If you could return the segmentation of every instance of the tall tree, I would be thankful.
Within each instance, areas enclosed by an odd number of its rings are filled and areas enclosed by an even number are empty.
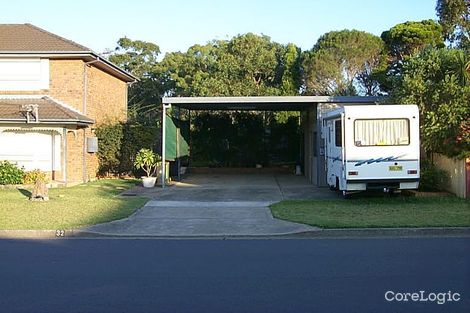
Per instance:
[[[250,33],[234,37],[230,40],[219,40],[211,42],[204,46],[198,45],[192,46],[185,54],[180,52],[167,54],[159,66],[173,94],[191,96],[246,96],[265,95],[298,94],[300,65],[299,61],[300,53],[299,49],[292,44],[285,46],[271,41],[269,37]]]
[[[109,60],[139,78],[144,78],[150,75],[158,61],[157,58],[160,53],[160,49],[158,45],[152,43],[139,40],[132,40],[126,37],[118,39],[117,46],[112,54],[110,55]]]
[[[450,42],[452,46],[456,46],[467,49],[470,49],[470,0],[437,0],[436,9],[439,21],[443,28],[443,32],[446,40]]]
[[[421,120],[420,124],[422,143],[426,151],[443,153],[448,156],[461,158],[470,156],[470,106],[468,102],[470,98],[470,83],[469,74],[465,69],[466,65],[470,59],[464,50],[452,49],[438,49],[428,48],[418,54],[408,58],[404,62],[401,75],[399,76],[398,83],[392,91],[393,99],[399,103],[407,103],[416,104],[420,107]]]
[[[422,21],[410,21],[398,24],[388,30],[383,32],[381,36],[386,46],[387,54],[387,59],[386,66],[382,67],[381,70],[376,73],[380,82],[381,89],[387,92],[394,88],[401,74],[402,67],[404,60],[412,56],[429,47],[440,48],[444,47],[444,39],[442,33],[442,28],[439,24],[432,20],[424,20]]]
[[[381,36],[389,51],[388,51],[393,60],[403,60],[406,56],[410,56],[420,51],[429,46],[440,48],[444,46],[444,41],[442,33],[442,27],[437,23],[432,20],[424,20],[422,21],[410,21],[393,26],[390,30],[384,31]]]
[[[136,119],[150,123],[154,123],[154,118],[158,116],[158,109],[161,97],[166,88],[162,86],[160,74],[156,69],[158,62],[157,58],[160,53],[160,47],[153,43],[137,40],[132,40],[125,37],[118,40],[116,49],[109,55],[109,60],[124,69],[136,76],[139,80],[130,86],[129,91],[129,118]]]
[[[356,30],[343,30],[341,31],[332,31],[321,36],[318,41],[312,49],[304,54],[303,61],[303,77],[305,93],[316,95],[336,95],[375,94],[379,91],[366,81],[365,77],[371,74],[379,65],[382,58],[383,48],[383,41],[378,37],[368,33]]]
[[[300,57],[301,53],[300,48],[291,43],[290,43],[282,49],[279,63],[277,72],[281,75],[281,95],[298,95],[300,90],[300,85],[301,59]]]
[[[194,45],[185,52],[168,53],[158,66],[169,94],[184,96],[255,96],[278,95],[298,95],[300,88],[300,49],[292,44],[284,45],[274,42],[268,37],[249,33],[234,37],[229,40],[216,40],[204,45]],[[300,139],[298,135],[291,138],[289,144],[282,145],[278,142],[271,144],[271,139],[284,130],[298,129],[298,112],[277,112],[273,113],[257,112],[199,112],[192,115],[192,130],[191,135],[193,146],[192,152],[193,160],[206,164],[254,166],[256,160],[262,163],[269,162],[268,154],[277,154],[284,162],[287,155],[298,155],[298,143]],[[207,133],[214,139],[207,143]],[[283,158],[278,154],[285,154]]]

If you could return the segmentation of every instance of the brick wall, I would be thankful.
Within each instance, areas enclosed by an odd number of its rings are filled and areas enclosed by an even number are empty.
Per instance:
[[[91,128],[94,128],[102,123],[111,122],[125,121],[127,117],[127,84],[111,75],[93,66],[86,66],[87,84],[86,115],[95,120],[96,124]],[[96,153],[86,153],[87,179],[95,179],[99,165]],[[89,127],[86,131],[86,137],[95,136]]]
[[[83,155],[83,130],[78,130],[75,132],[68,132],[66,140],[67,140],[67,182],[73,182],[82,181]]]
[[[95,180],[98,168],[98,159],[96,153],[85,153],[86,163],[85,162],[86,170],[84,174],[83,170],[84,162],[84,141],[86,144],[86,138],[93,136],[91,128],[83,128],[85,129],[80,129],[75,132],[68,132],[67,139],[67,182],[69,183],[82,182],[85,175],[85,181]]]
[[[87,67],[87,92],[87,115],[95,120],[98,125],[104,122],[126,121],[127,115],[127,84],[124,82],[94,67]]]
[[[84,174],[83,169],[84,147],[86,143],[86,137],[94,136],[93,131],[96,126],[107,121],[125,121],[127,117],[127,84],[111,75],[91,65],[85,65],[84,60],[64,59],[50,59],[49,63],[50,81],[49,89],[36,91],[0,91],[0,94],[27,95],[48,95],[70,106],[96,121],[96,124],[84,129],[80,129],[75,132],[68,132],[67,137],[67,181],[71,183],[82,181]],[[96,153],[85,153],[86,167],[86,180],[92,180],[96,178],[98,167],[98,159]],[[58,175],[58,180],[62,177]]]
[[[52,59],[49,61],[50,67],[50,82],[49,89],[47,93],[48,95],[65,103],[82,112],[83,108],[84,76],[83,78],[84,66],[84,62],[81,60],[56,60]]]
[[[63,62],[62,60],[57,60],[51,65],[51,96],[65,102],[96,121],[96,124],[90,127],[79,131],[75,138],[69,140],[68,164],[68,181],[82,181],[85,174],[86,180],[92,180],[96,178],[99,165],[96,153],[85,153],[85,162],[86,170],[84,175],[83,168],[84,164],[83,159],[83,150],[86,143],[86,138],[95,136],[93,130],[100,124],[109,121],[124,121],[127,116],[127,84],[111,75],[91,65],[85,66],[84,62],[76,60]],[[87,95],[85,100],[83,96],[85,91]],[[60,88],[62,81],[65,88]],[[85,73],[86,79],[83,78]],[[53,71],[52,67],[56,67]]]

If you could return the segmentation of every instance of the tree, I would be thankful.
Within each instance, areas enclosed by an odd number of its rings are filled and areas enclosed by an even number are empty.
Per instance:
[[[383,43],[380,38],[371,34],[365,32],[354,30],[343,30],[341,31],[333,31],[322,35],[318,41],[312,49],[304,54],[302,63],[303,67],[303,78],[305,93],[316,95],[348,95],[363,94],[372,95],[379,92],[371,83],[366,80],[379,65],[382,58],[383,48]]]
[[[300,85],[301,59],[300,57],[301,53],[300,48],[289,42],[285,47],[281,53],[279,68],[277,71],[281,76],[281,95],[298,95],[300,90]]]
[[[234,37],[230,40],[219,40],[213,41],[203,46],[197,45],[190,47],[186,53],[179,52],[167,54],[159,66],[171,94],[190,96],[244,96],[294,94],[298,94],[299,87],[300,57],[300,51],[294,44],[284,45],[274,42],[267,36],[260,36],[250,33]]]
[[[435,49],[429,48],[416,55],[406,59],[402,68],[402,72],[397,85],[392,92],[393,99],[399,103],[407,103],[416,104],[420,107],[421,121],[421,134],[422,144],[427,152],[438,152],[448,156],[461,158],[470,156],[470,106],[468,102],[470,98],[470,83],[469,74],[465,69],[470,57],[463,50],[453,49]]]
[[[159,65],[159,70],[169,93],[174,96],[256,96],[279,95],[298,95],[300,91],[300,49],[293,44],[283,45],[272,41],[269,37],[250,33],[236,36],[229,40],[215,40],[205,45],[194,45],[185,52],[168,53]],[[267,157],[270,149],[274,149],[269,143],[273,123],[284,129],[293,125],[298,128],[298,124],[288,122],[293,119],[297,121],[298,112],[224,112],[203,112],[193,113],[191,135],[193,146],[192,153],[193,161],[214,165],[247,165],[254,166],[255,162],[268,162]],[[299,149],[293,139],[291,149]],[[207,142],[208,134],[211,140]],[[300,140],[298,135],[295,139]]]
[[[437,23],[432,20],[424,20],[419,22],[413,21],[397,24],[388,30],[383,32],[381,36],[386,46],[387,56],[386,66],[384,66],[376,73],[377,79],[380,83],[380,86],[383,91],[388,92],[398,84],[396,80],[400,78],[402,63],[408,58],[429,47],[440,48],[444,47],[444,39],[442,33],[442,27]]]
[[[437,23],[432,20],[424,20],[418,22],[414,21],[410,21],[398,24],[394,26],[389,30],[382,33],[381,37],[387,46],[389,55],[390,55],[393,61],[398,60],[403,60],[406,56],[410,56],[420,51],[429,46],[440,48],[444,46],[444,41],[442,33],[442,27]]]
[[[153,124],[160,114],[159,113],[160,98],[165,93],[165,88],[161,82],[161,78],[157,69],[158,62],[157,58],[160,53],[160,47],[153,43],[137,40],[134,41],[125,37],[118,40],[116,49],[109,57],[110,61],[136,76],[139,80],[131,85],[129,89],[129,119],[136,120],[149,124]]]
[[[436,9],[440,25],[442,26],[445,39],[449,41],[451,45],[466,49],[470,49],[470,1],[466,0],[437,0]]]
[[[152,43],[139,40],[134,41],[126,37],[119,39],[117,43],[118,45],[113,53],[110,55],[109,60],[139,78],[143,78],[148,77],[153,70],[158,62],[157,58],[160,53],[160,49],[158,45]]]

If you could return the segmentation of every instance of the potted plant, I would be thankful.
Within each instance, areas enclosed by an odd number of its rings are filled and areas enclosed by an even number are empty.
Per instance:
[[[156,182],[157,177],[155,176],[158,167],[160,163],[161,159],[160,155],[156,154],[152,150],[143,148],[137,154],[134,162],[134,166],[138,169],[143,169],[148,176],[142,176],[143,187],[149,188],[154,187]]]

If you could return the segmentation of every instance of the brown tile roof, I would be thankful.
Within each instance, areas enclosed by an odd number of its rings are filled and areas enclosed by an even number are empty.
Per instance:
[[[19,51],[42,52],[91,52],[91,49],[83,46],[30,24],[0,24],[0,51],[7,52]]]
[[[38,109],[39,123],[54,124],[94,124],[93,120],[68,107],[65,105],[57,102],[46,96],[33,98],[9,98],[5,97],[0,99],[0,123],[27,123],[26,113],[23,108],[28,105],[38,105]],[[35,118],[30,113],[30,120],[35,122]]]
[[[44,55],[48,56],[52,55],[72,57],[82,59],[87,62],[97,60],[99,61],[92,65],[120,79],[127,82],[135,82],[137,78],[104,58],[101,57],[90,49],[74,42],[49,32],[31,24],[0,24],[0,55],[10,55],[14,54],[39,56]]]

